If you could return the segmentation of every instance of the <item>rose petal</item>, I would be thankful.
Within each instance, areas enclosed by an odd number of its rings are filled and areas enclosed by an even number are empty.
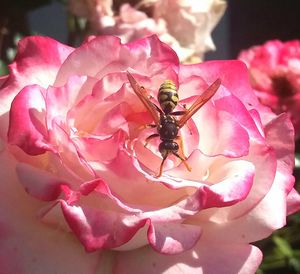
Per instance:
[[[47,90],[45,99],[47,112],[47,125],[49,130],[51,130],[52,124],[54,119],[59,125],[65,125],[70,127],[74,126],[73,122],[67,115],[70,110],[76,103],[77,99],[80,95],[81,90],[86,81],[86,77],[71,76],[65,86],[57,87],[52,87],[50,86]]]
[[[101,138],[98,136],[94,135],[78,138],[74,137],[73,140],[77,146],[79,151],[81,151],[84,158],[90,161],[95,161],[96,158],[98,162],[112,161],[116,157],[121,144],[125,142],[125,132],[119,129],[116,133],[109,137],[105,138]]]
[[[64,85],[68,78],[73,75],[84,75],[94,77],[99,73],[108,65],[114,62],[114,60],[117,60],[119,55],[120,49],[120,41],[117,37],[109,36],[99,36],[83,44],[72,53],[68,57],[65,61],[60,68],[55,81],[55,85],[58,86]],[[102,52],[106,52],[105,56]]]
[[[118,253],[115,263],[114,273],[119,274],[141,273],[150,274],[164,273],[165,274],[185,274],[194,273],[205,274],[226,274],[231,273],[248,274],[255,273],[262,259],[262,253],[258,248],[248,245],[232,245],[210,244],[205,244],[200,241],[195,248],[187,252],[178,255],[168,256],[163,256],[146,247],[129,252],[123,253]]]
[[[46,117],[45,108],[45,90],[37,85],[25,87],[15,98],[12,103],[10,114],[10,121],[8,135],[8,141],[12,144],[18,145],[20,147],[27,153],[31,155],[36,155],[41,154],[48,150],[54,150],[48,142],[48,134],[45,122]]]
[[[1,272],[6,273],[44,273],[48,274],[57,273],[93,273],[99,262],[99,254],[86,254],[82,249],[81,245],[68,233],[63,232],[55,227],[47,227],[39,221],[36,215],[38,210],[44,203],[32,198],[24,192],[19,183],[15,173],[16,161],[9,154],[7,150],[3,150],[0,154],[1,169],[0,170],[1,181],[0,186],[1,197],[0,204],[0,258]],[[16,206],[17,203],[23,206]]]
[[[186,217],[194,214],[202,208],[200,192],[176,204],[164,209],[143,212],[135,210],[124,204],[113,195],[105,183],[98,180],[85,183],[78,194],[89,195],[85,201],[89,200],[89,204],[99,205],[100,202],[105,210],[95,209],[91,207],[70,205],[74,201],[72,197],[76,194],[75,193],[70,195],[71,200],[67,202],[61,201],[62,210],[67,221],[70,227],[88,251],[105,248],[115,248],[131,241],[130,247],[133,248],[133,242],[135,242],[135,248],[147,244],[146,238],[139,236],[140,240],[136,241],[136,234],[147,224],[150,225],[148,232],[149,241],[154,248],[160,252],[173,254],[178,253],[190,248],[196,243],[200,236],[201,231],[199,227],[174,223],[169,226],[170,222],[179,221]],[[183,233],[178,233],[183,230],[189,231],[193,237],[186,238]],[[116,204],[114,205],[104,201],[104,195]],[[114,235],[118,235],[117,239]]]
[[[280,171],[284,171],[288,173],[292,172],[294,164],[294,151],[295,147],[294,140],[294,130],[293,126],[288,117],[287,114],[284,113],[275,118],[268,123],[265,127],[265,131],[267,140],[269,145],[275,150],[276,154],[277,162],[278,162]]]
[[[293,188],[289,194],[288,193],[287,200],[287,215],[291,215],[291,214],[295,213],[300,210],[300,194],[294,189]]]
[[[212,83],[218,78],[220,78],[222,86],[226,87],[226,89],[230,91],[246,105],[250,104],[255,107],[258,103],[257,97],[255,95],[250,85],[248,78],[248,71],[246,66],[243,62],[235,60],[230,61],[226,60],[227,61],[212,61],[204,62],[199,64],[191,65],[181,65],[180,70],[180,79],[184,79],[190,75],[200,75],[208,83]]]
[[[104,167],[101,168],[101,177],[105,182],[109,182],[110,189],[117,197],[124,197],[127,203],[134,204],[137,206],[155,208],[165,207],[173,203],[185,195],[185,191],[181,189],[177,190],[172,190],[172,195],[170,195],[170,189],[165,187],[165,186],[146,179],[144,175],[135,168],[135,159],[130,155],[123,148],[118,151],[117,157]],[[93,168],[97,170],[97,166]]]
[[[49,85],[53,84],[57,72],[61,64],[74,48],[62,44],[48,37],[38,36],[31,36],[20,40],[17,50],[17,55],[14,62],[10,66],[10,75],[1,87],[0,100],[0,121],[1,125],[0,132],[0,136],[2,137],[6,136],[8,127],[8,113],[13,99],[21,89],[28,85],[37,84],[45,88]]]
[[[62,210],[68,224],[84,246],[86,251],[90,252],[99,249],[107,249],[119,247],[130,240],[136,233],[136,232],[146,224],[146,220],[140,220],[133,218],[129,223],[126,219],[126,215],[119,212],[110,211],[110,212],[98,209],[96,210],[92,208],[85,207],[71,206],[65,202],[61,201]]]
[[[255,172],[255,168],[251,162],[242,160],[228,161],[221,157],[207,157],[199,151],[195,151],[188,160],[189,163],[193,168],[191,173],[186,175],[186,170],[183,164],[179,167],[168,173],[175,177],[162,176],[161,181],[170,187],[175,188],[189,187],[199,188],[199,191],[203,191],[203,197],[199,198],[203,200],[203,207],[207,208],[214,207],[225,207],[239,202],[245,199],[249,193],[253,185],[253,181]],[[227,216],[221,209],[220,214],[222,217]],[[178,178],[184,178],[184,180],[178,180]],[[219,208],[215,213],[219,212]]]
[[[59,196],[60,192],[60,186],[63,184],[68,184],[57,177],[50,173],[23,163],[19,163],[16,167],[17,172],[19,180],[23,186],[26,192],[27,192],[34,197],[46,201],[54,200]]]
[[[255,174],[254,179],[251,186],[251,191],[248,193],[244,192],[242,193],[247,194],[247,198],[242,200],[238,203],[230,207],[224,208],[219,209],[215,211],[212,218],[217,222],[219,217],[221,220],[225,220],[234,219],[239,217],[245,215],[262,200],[271,187],[273,182],[276,170],[276,161],[274,153],[263,146],[256,145],[250,150],[249,156],[242,158],[247,162],[253,166],[254,165]],[[260,168],[264,164],[264,169]],[[236,170],[239,172],[239,169]]]
[[[268,236],[275,230],[282,227],[286,224],[286,213],[295,210],[299,207],[299,195],[295,195],[293,190],[294,178],[291,174],[291,170],[289,166],[290,161],[293,154],[292,147],[283,145],[285,142],[292,143],[293,137],[293,132],[291,124],[286,118],[286,115],[282,115],[270,122],[266,128],[266,136],[270,146],[275,150],[275,152],[279,157],[277,161],[277,170],[276,175],[270,189],[262,193],[266,193],[262,200],[258,200],[257,205],[245,214],[231,221],[228,221],[222,225],[214,223],[205,223],[205,232],[204,237],[208,237],[209,241],[224,242],[241,242],[243,243],[256,241],[264,238]],[[264,186],[268,186],[267,181],[253,187],[254,196],[259,195],[259,190],[263,190]],[[281,139],[281,130],[278,131],[278,125],[285,134],[285,139]],[[256,205],[250,200],[242,201],[251,205]],[[226,237],[221,236],[220,231],[226,231]],[[266,161],[263,161],[266,170]],[[290,208],[287,208],[290,199]],[[250,226],[255,223],[255,227]],[[262,176],[259,176],[259,182]],[[289,198],[289,192],[292,195]],[[241,209],[237,209],[237,213]],[[267,217],[265,212],[268,212]]]
[[[286,188],[291,188],[294,183],[294,178],[291,176],[283,176],[279,173],[276,177],[272,187],[260,203],[250,211],[236,219],[227,221],[222,223],[204,222],[200,222],[204,232],[203,235],[206,241],[213,243],[226,243],[230,244],[235,243],[247,243],[257,241],[266,238],[272,233],[286,224],[286,213],[287,197]]]
[[[88,180],[93,178],[96,176],[95,172],[89,162],[85,159],[83,155],[78,149],[76,144],[65,130],[54,121],[52,121],[52,126],[51,137],[56,146],[58,152],[57,154],[61,160],[63,166],[69,174],[71,174],[75,179],[80,181],[84,180]]]
[[[176,71],[179,62],[176,53],[170,48],[166,44],[160,43],[156,36],[151,36],[125,45],[121,45],[120,39],[112,36],[100,36],[88,41],[78,48],[69,56],[61,67],[56,80],[56,85],[62,85],[72,74],[81,75],[84,70],[84,75],[93,77],[96,76],[101,79],[106,74],[116,71],[125,71],[130,67],[136,69],[141,73],[147,74],[148,71],[152,71],[158,73],[165,70],[166,68],[171,67]],[[147,60],[147,62],[140,62],[141,58]],[[110,52],[108,54],[103,55],[103,52]]]
[[[199,239],[201,235],[201,228],[197,226],[183,224],[169,223],[164,223],[160,224],[158,223],[150,226],[148,232],[148,239],[150,244],[154,249],[160,253],[165,254],[179,254],[177,253],[185,252],[190,249],[196,244]],[[188,237],[185,236],[188,235]]]
[[[227,157],[241,157],[247,155],[249,150],[249,136],[246,130],[236,121],[229,116],[226,112],[220,111],[216,108],[213,108],[211,104],[207,103],[199,112],[194,115],[194,121],[203,121],[202,125],[198,122],[198,129],[200,124],[200,143],[198,148],[204,153],[211,156],[218,155],[223,155]],[[220,138],[216,138],[216,136],[220,136]]]

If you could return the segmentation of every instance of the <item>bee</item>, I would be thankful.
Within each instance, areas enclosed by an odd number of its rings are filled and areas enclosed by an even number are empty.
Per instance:
[[[219,78],[202,93],[188,109],[181,111],[173,111],[179,102],[179,98],[177,88],[174,82],[170,80],[165,80],[161,85],[159,89],[157,98],[160,105],[160,108],[150,100],[146,90],[143,86],[139,85],[132,75],[127,70],[127,76],[133,90],[150,114],[154,121],[154,124],[146,125],[146,127],[157,128],[157,132],[147,137],[145,146],[153,138],[159,137],[161,141],[159,145],[159,151],[162,157],[162,161],[160,165],[159,172],[156,177],[160,177],[162,175],[164,162],[171,153],[182,161],[187,169],[191,172],[191,169],[186,161],[187,159],[184,155],[182,156],[178,153],[179,149],[179,145],[175,140],[179,138],[178,133],[179,131],[185,124],[216,92],[221,84],[221,80]],[[176,120],[175,116],[182,116]]]

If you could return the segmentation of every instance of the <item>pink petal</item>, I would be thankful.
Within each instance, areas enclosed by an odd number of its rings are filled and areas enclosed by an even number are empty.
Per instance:
[[[50,132],[52,141],[55,145],[58,151],[57,155],[61,160],[61,162],[65,170],[76,180],[81,181],[89,180],[95,177],[95,172],[89,163],[84,157],[82,153],[81,153],[69,134],[60,126],[53,121],[52,127],[52,131]]]
[[[289,194],[288,193],[287,200],[287,215],[291,215],[291,214],[295,213],[300,210],[300,194],[294,189],[293,188]]]
[[[294,138],[294,129],[292,124],[289,119],[287,114],[284,113],[278,116],[268,123],[265,127],[266,137],[269,145],[275,150],[277,159],[279,165],[278,169],[283,172],[291,173],[294,165],[294,151],[295,147]]]
[[[117,71],[125,71],[130,67],[137,70],[140,73],[148,74],[150,71],[159,73],[169,68],[176,70],[179,62],[176,53],[168,46],[160,41],[156,36],[152,36],[137,40],[128,44],[122,45],[119,38],[111,36],[99,36],[88,41],[75,50],[67,59],[60,69],[56,81],[56,85],[62,85],[72,75],[86,75],[100,79],[106,74]],[[139,62],[143,59],[148,60],[145,62]]]
[[[230,204],[232,205],[236,203],[245,199],[248,195],[252,187],[255,173],[255,169],[252,163],[246,161],[240,160],[235,161],[231,161],[227,163],[223,163],[218,171],[212,171],[212,177],[208,176],[208,181],[212,180],[213,182],[219,175],[222,180],[217,182],[210,187],[210,191],[214,193],[215,197],[208,198],[207,202],[206,207],[223,207]],[[223,175],[226,174],[226,176]]]
[[[220,224],[212,222],[200,222],[204,232],[203,237],[207,241],[213,243],[226,243],[230,244],[235,243],[245,243],[254,242],[266,238],[272,233],[286,224],[286,212],[287,200],[286,188],[293,186],[294,180],[293,176],[283,176],[279,173],[276,177],[272,187],[263,199],[255,207],[238,218],[231,220],[226,219],[226,222],[220,223]]]
[[[121,57],[122,61],[126,60],[129,64],[130,67],[136,69],[139,73],[143,73],[146,75],[150,72],[156,72],[156,74],[163,73],[166,71],[178,71],[179,61],[178,57],[176,53],[171,47],[166,44],[161,42],[156,35],[153,35],[148,37],[136,40],[125,45]],[[146,58],[147,62],[139,62]]]
[[[95,79],[88,78],[88,86],[94,81],[94,85],[88,93],[79,100],[78,104],[73,105],[69,110],[68,115],[68,119],[76,121],[74,126],[84,132],[97,135],[104,135],[111,134],[111,129],[107,126],[103,128],[104,123],[109,123],[106,121],[108,113],[121,104],[125,104],[132,101],[133,96],[129,96],[126,88],[125,87],[126,77],[124,73],[122,74],[118,73],[118,74],[107,75],[100,80],[95,82]],[[113,85],[107,82],[110,80],[114,81]],[[133,99],[137,100],[136,95]],[[85,90],[87,86],[82,89]],[[125,111],[123,114],[127,114]],[[114,128],[113,132],[115,132]]]
[[[216,211],[216,221],[219,217],[222,221],[224,218],[229,219],[234,219],[244,215],[245,214],[259,203],[270,189],[273,183],[274,178],[276,170],[276,161],[274,153],[263,145],[253,144],[248,156],[242,158],[250,164],[254,166],[255,174],[251,191],[248,193],[247,198],[232,206],[227,208],[223,208]],[[236,170],[239,172],[239,169]]]
[[[61,201],[62,210],[68,224],[84,246],[86,251],[90,252],[99,249],[107,249],[119,247],[129,241],[136,233],[136,232],[146,224],[146,220],[139,220],[133,217],[131,222],[126,221],[126,216],[120,212],[108,211],[86,207],[70,206],[65,201]]]
[[[83,156],[88,160],[92,162],[95,158],[99,162],[109,161],[114,159],[117,155],[118,151],[120,148],[120,144],[123,144],[125,141],[125,132],[119,129],[116,133],[109,137],[100,138],[97,136],[89,136],[78,138],[73,138],[74,143],[78,146],[79,151],[81,151]]]
[[[51,86],[47,89],[45,101],[46,101],[47,117],[47,123],[48,129],[51,129],[53,120],[60,124],[66,125],[70,127],[73,126],[73,122],[68,121],[68,117],[67,115],[70,110],[76,103],[77,99],[80,95],[81,90],[84,85],[86,81],[86,77],[71,76],[68,81],[64,86],[58,87],[53,87]]]
[[[239,157],[247,155],[249,150],[249,138],[255,138],[259,140],[263,140],[261,134],[252,118],[241,101],[233,95],[222,85],[219,88],[213,98],[202,107],[192,118],[196,125],[200,135],[200,142],[198,146],[205,154],[212,155],[217,155],[222,154],[228,157]],[[199,96],[208,86],[201,77],[191,76],[180,85],[180,92],[185,96],[189,96],[193,94]],[[184,103],[189,106],[195,101],[197,97],[190,97],[182,100],[180,103]],[[192,134],[183,134],[183,140],[187,136]],[[191,139],[196,139],[193,135]]]
[[[196,150],[188,160],[189,164],[193,167],[192,172],[187,174],[186,170],[183,164],[179,167],[169,172],[173,177],[162,176],[161,181],[168,186],[175,189],[179,188],[193,187],[203,194],[199,198],[202,202],[204,208],[217,207],[225,207],[239,202],[245,199],[248,195],[253,185],[255,169],[252,163],[244,160],[227,161],[222,157],[208,157]],[[224,212],[220,215],[225,216]],[[180,180],[181,177],[185,179]],[[219,212],[219,208],[216,212]]]
[[[201,235],[201,228],[197,226],[190,225],[184,224],[168,223],[164,223],[160,224],[158,223],[154,225],[151,225],[148,231],[148,239],[151,246],[158,252],[162,254],[177,254],[188,250],[192,248],[196,244],[199,239]]]
[[[104,116],[103,115],[103,120],[101,124],[95,129],[96,132],[102,135],[111,134],[115,133],[117,129],[118,130],[121,130],[126,133],[129,134],[128,122],[125,117],[131,113],[132,113],[132,109],[130,107],[128,103],[124,102],[118,105],[117,105],[110,110],[107,110]]]
[[[204,243],[200,241],[195,248],[191,250],[178,255],[167,256],[163,256],[146,247],[129,252],[123,253],[118,253],[115,264],[114,273],[119,274],[129,274],[133,273],[154,274],[160,273],[167,274],[188,274],[192,273],[207,274],[226,274],[230,273],[249,274],[254,274],[262,260],[262,254],[260,250],[254,246],[246,245],[228,245]]]
[[[92,90],[92,94],[97,97],[98,101],[118,101],[124,97],[126,95],[127,91],[124,90],[123,87],[128,80],[128,79],[125,73],[122,73],[118,71],[116,72],[109,73],[105,75],[99,80],[97,82],[94,86]]]
[[[248,71],[246,66],[243,62],[235,60],[229,61],[221,61],[210,61],[197,64],[193,65],[181,65],[180,70],[180,79],[184,79],[190,75],[200,75],[208,83],[212,83],[218,78],[220,78],[222,86],[226,87],[226,89],[232,92],[239,99],[246,104],[250,104],[254,106],[258,105],[258,101],[250,85],[248,78]]]
[[[77,240],[68,233],[64,232],[57,227],[47,226],[39,221],[37,217],[37,211],[45,204],[31,197],[21,188],[15,173],[16,165],[15,160],[5,151],[1,151],[0,156],[1,167],[0,172],[1,179],[0,188],[1,195],[0,204],[0,268],[2,273],[43,273],[47,274],[58,273],[81,273],[92,274],[98,266],[99,260],[99,254],[86,254]]]
[[[45,100],[44,96],[45,90],[37,85],[25,87],[15,98],[12,103],[10,114],[10,120],[8,136],[8,141],[12,144],[18,145],[20,147],[27,153],[31,155],[36,155],[44,153],[47,150],[52,150],[51,146],[48,143],[48,133],[45,125],[46,121],[45,112]]]
[[[1,87],[0,102],[0,124],[1,122],[0,136],[2,137],[6,136],[8,127],[8,116],[7,114],[10,108],[11,102],[21,89],[28,85],[37,84],[45,88],[49,85],[53,84],[58,70],[61,64],[73,49],[54,40],[48,37],[36,36],[27,37],[19,41],[17,51],[17,55],[14,62],[10,66],[10,75]]]
[[[162,218],[163,223],[149,222],[150,220],[159,218],[164,215],[162,211],[142,214],[129,216],[120,212],[96,209],[85,207],[71,206],[61,200],[61,204],[64,215],[70,227],[85,247],[87,251],[91,251],[99,249],[114,248],[121,246],[130,241],[137,233],[137,232],[147,224],[151,224],[148,230],[148,239],[153,248],[162,253],[174,254],[182,252],[193,247],[201,235],[201,231],[199,227],[188,225],[179,224],[167,222]],[[188,232],[190,236],[187,238],[183,232]],[[165,210],[172,214],[174,210],[170,209]],[[188,209],[179,208],[177,209],[183,212]],[[143,240],[139,245],[147,243]],[[150,219],[146,216],[152,216]],[[173,216],[167,215],[169,218]]]
[[[0,89],[2,87],[9,78],[9,75],[4,75],[0,76]]]
[[[222,113],[227,115],[245,129],[250,137],[250,138],[254,138],[259,141],[263,141],[262,126],[255,123],[255,121],[251,115],[251,111],[249,114],[248,110],[240,99],[236,97],[232,94],[228,92],[224,92],[223,93],[221,89],[217,94],[216,98],[215,103],[216,108]]]
[[[56,78],[55,85],[59,86],[64,84],[70,76],[75,75],[84,75],[93,77],[100,73],[101,75],[105,75],[102,72],[105,68],[119,58],[120,50],[120,39],[116,37],[112,36],[98,36],[93,39],[88,41],[84,43],[73,52],[68,57],[65,62],[61,66]],[[109,71],[105,71],[106,75]]]
[[[31,36],[23,39],[19,42],[17,50],[17,55],[14,62],[11,66],[11,72],[17,73],[16,71],[21,74],[24,79],[25,77],[25,72],[30,79],[34,78],[37,79],[43,75],[46,77],[47,81],[43,82],[47,85],[43,87],[45,87],[51,84],[55,76],[58,69],[63,62],[66,58],[73,50],[73,48],[60,43],[57,41],[49,37],[41,36]],[[40,72],[37,76],[35,73],[40,71]],[[48,81],[51,79],[52,81]]]
[[[135,165],[135,160],[125,149],[120,149],[116,157],[109,163],[107,165],[105,169],[102,168],[99,174],[104,181],[108,183],[111,190],[116,197],[124,197],[127,203],[138,205],[143,208],[148,207],[160,208],[168,206],[178,200],[185,195],[184,189],[172,190],[159,183],[154,183],[150,180],[146,179],[143,173],[138,170]],[[170,195],[170,191],[172,191],[172,195]]]
[[[130,240],[130,245],[133,249],[133,244],[137,247],[147,244],[145,232],[139,231],[140,236],[137,236],[138,231],[142,229],[147,223],[148,231],[148,239],[153,248],[160,252],[172,254],[179,253],[191,248],[195,245],[201,234],[201,230],[198,226],[179,224],[183,219],[198,212],[202,206],[200,197],[202,193],[196,193],[192,196],[168,208],[144,212],[141,210],[132,208],[116,198],[111,192],[105,183],[98,180],[85,183],[79,191],[84,195],[89,195],[84,200],[89,200],[89,205],[95,204],[98,209],[88,206],[81,206],[69,205],[74,202],[72,193],[70,196],[71,200],[67,202],[61,201],[62,210],[67,222],[72,230],[88,251],[106,248],[115,248],[127,244]],[[190,237],[185,237],[183,231],[189,232]],[[104,200],[105,195],[111,202]],[[99,209],[99,204],[101,204],[103,209]],[[140,238],[143,233],[144,237]]]
[[[200,140],[199,149],[204,153],[211,156],[216,155],[223,155],[227,157],[241,157],[247,155],[249,151],[249,135],[245,129],[236,121],[232,117],[226,113],[222,111],[217,108],[213,110],[208,102],[202,109],[199,113],[194,115],[194,119],[198,125],[198,128],[200,123]]]
[[[277,164],[277,168],[274,180],[268,177],[261,181],[264,176],[262,170],[271,169],[271,167],[266,168],[266,164],[272,160],[266,161],[262,159],[261,164],[257,163],[258,176],[259,180],[254,184],[253,191],[257,194],[250,195],[246,200],[235,206],[235,210],[231,213],[231,217],[238,213],[232,221],[227,220],[222,226],[215,223],[203,223],[204,236],[208,241],[225,242],[235,242],[244,243],[258,241],[270,235],[275,230],[285,225],[287,213],[293,212],[299,208],[299,195],[293,190],[294,178],[291,174],[291,155],[293,155],[293,151],[291,146],[286,146],[285,143],[293,143],[293,132],[290,121],[286,119],[286,115],[282,115],[277,117],[268,124],[266,128],[266,136],[269,146],[273,148],[278,156]],[[273,183],[270,188],[268,181]],[[253,197],[258,201],[253,203]],[[280,136],[284,133],[285,139]],[[247,207],[247,204],[252,205],[251,207]],[[226,237],[221,236],[225,233]],[[257,152],[253,155],[259,155]],[[237,208],[241,205],[241,209]],[[251,226],[254,222],[255,226]]]
[[[41,200],[47,201],[56,200],[59,195],[61,191],[60,186],[67,183],[56,177],[52,174],[48,172],[23,163],[19,163],[16,167],[17,174],[19,179],[25,190],[29,194]]]
[[[265,130],[267,139],[270,145],[275,149],[277,158],[277,172],[287,176],[292,183],[294,178],[291,178],[292,168],[294,165],[294,130],[293,126],[291,122],[288,118],[288,114],[281,114],[266,125]],[[292,188],[294,184],[286,184],[285,189],[285,193],[288,193],[287,200],[287,215],[294,213],[300,209],[300,195],[296,190]]]

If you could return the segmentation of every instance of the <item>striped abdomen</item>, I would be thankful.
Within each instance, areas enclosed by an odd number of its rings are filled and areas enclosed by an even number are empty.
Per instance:
[[[172,112],[176,106],[178,102],[178,95],[177,88],[175,84],[172,80],[165,80],[161,85],[159,89],[158,96],[158,100],[160,104],[161,108],[164,112],[164,113],[168,114]]]

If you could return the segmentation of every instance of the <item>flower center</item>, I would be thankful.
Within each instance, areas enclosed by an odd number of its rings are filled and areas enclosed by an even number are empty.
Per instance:
[[[272,85],[274,92],[275,90],[276,95],[282,98],[284,98],[292,96],[296,93],[295,89],[290,81],[284,76],[273,76],[272,79]]]

